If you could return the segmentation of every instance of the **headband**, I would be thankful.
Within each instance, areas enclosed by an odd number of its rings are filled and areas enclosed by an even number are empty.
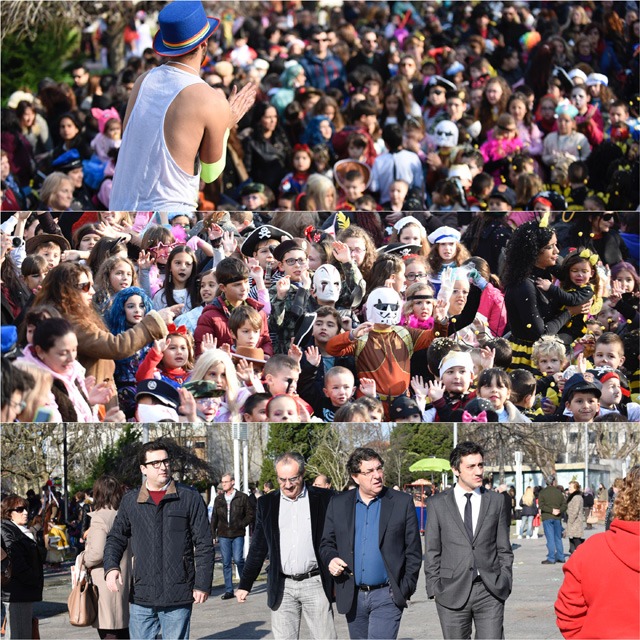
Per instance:
[[[464,367],[471,372],[473,372],[473,362],[469,352],[461,352],[453,351],[455,352],[449,352],[441,361],[439,367],[440,379],[448,369],[458,366]]]
[[[406,298],[407,301],[420,300],[433,300],[435,299],[433,295],[427,294],[415,294]]]

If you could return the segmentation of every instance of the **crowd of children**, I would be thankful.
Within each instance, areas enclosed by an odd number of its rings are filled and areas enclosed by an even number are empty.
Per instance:
[[[59,234],[36,234],[18,246],[2,233],[3,324],[17,327],[16,367],[40,368],[45,382],[32,386],[43,399],[30,398],[18,419],[31,421],[40,408],[54,421],[73,415],[88,421],[115,419],[233,421],[468,421],[592,421],[598,418],[640,420],[638,355],[639,283],[636,260],[618,229],[637,233],[638,215],[585,212],[574,214],[533,213],[514,230],[509,211],[500,209],[455,215],[455,226],[441,225],[430,211],[412,212],[380,232],[387,243],[377,248],[372,234],[357,224],[381,225],[379,213],[336,215],[330,231],[312,230],[300,238],[272,225],[249,226],[238,234],[233,213],[186,216],[147,216],[144,228],[104,221],[67,223],[64,213],[57,221]],[[82,329],[73,309],[82,304],[118,342],[112,378],[86,378],[85,369],[96,371],[92,356],[82,353]],[[87,237],[86,228],[117,235],[105,250],[98,241],[88,253],[77,242]],[[60,278],[78,278],[56,296],[52,287]],[[505,245],[497,255],[486,254],[493,245]],[[16,225],[32,217],[19,213],[13,219]]]

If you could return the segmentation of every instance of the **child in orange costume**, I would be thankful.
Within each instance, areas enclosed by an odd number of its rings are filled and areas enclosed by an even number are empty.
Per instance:
[[[402,302],[399,294],[392,287],[379,287],[371,292],[365,305],[367,321],[354,330],[340,334],[330,339],[326,346],[327,353],[332,356],[355,355],[358,379],[369,378],[375,380],[378,396],[385,406],[385,418],[389,419],[389,408],[394,399],[407,393],[410,383],[410,362],[413,352],[427,348],[436,336],[447,336],[446,301],[438,301],[434,311],[435,326],[430,330],[421,330],[404,327],[399,325]]]

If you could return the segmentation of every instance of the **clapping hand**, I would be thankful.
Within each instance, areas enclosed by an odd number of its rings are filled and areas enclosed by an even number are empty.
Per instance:
[[[256,87],[253,83],[248,82],[239,92],[236,85],[234,85],[228,100],[231,111],[231,121],[229,125],[230,129],[234,127],[252,107],[256,99],[257,92]]]

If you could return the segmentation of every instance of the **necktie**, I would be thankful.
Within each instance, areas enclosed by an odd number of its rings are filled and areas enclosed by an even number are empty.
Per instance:
[[[466,531],[470,541],[473,541],[473,531],[472,508],[471,501],[472,493],[465,493],[466,500],[467,500],[464,511],[464,523]]]

